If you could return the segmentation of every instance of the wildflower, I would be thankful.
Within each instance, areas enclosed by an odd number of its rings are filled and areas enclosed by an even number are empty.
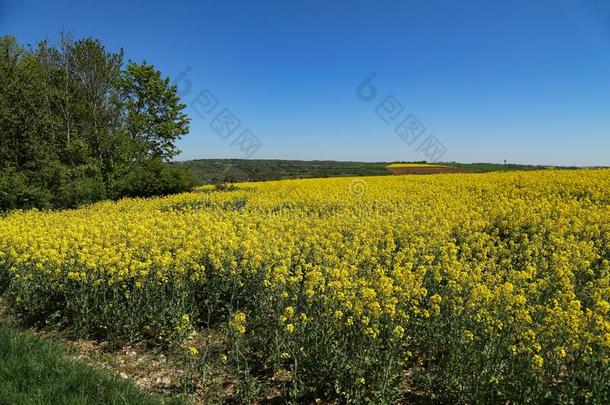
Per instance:
[[[377,327],[375,326],[371,327],[367,327],[365,330],[365,333],[370,336],[374,339],[378,337],[379,333],[379,331]]]
[[[533,356],[531,364],[534,369],[540,369],[542,368],[544,364],[544,359],[539,355],[537,354]]]
[[[562,359],[566,357],[566,352],[564,348],[562,347],[559,347],[555,348],[555,353],[557,356],[558,357]]]
[[[609,312],[610,312],[610,304],[608,301],[604,300],[599,300],[596,305],[599,309],[601,313],[606,314]]]
[[[246,314],[242,312],[237,312],[233,317],[230,324],[233,330],[240,334],[245,334],[246,330]]]
[[[185,314],[181,316],[180,321],[178,325],[176,325],[175,330],[179,333],[181,334],[188,331],[191,327],[190,318],[188,314]]]

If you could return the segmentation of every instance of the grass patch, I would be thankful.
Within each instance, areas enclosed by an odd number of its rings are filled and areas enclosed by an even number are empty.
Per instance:
[[[131,382],[115,377],[104,371],[71,359],[66,351],[59,343],[47,338],[41,337],[30,331],[20,331],[0,322],[0,404],[144,404],[183,403],[177,400],[164,401],[143,392]]]

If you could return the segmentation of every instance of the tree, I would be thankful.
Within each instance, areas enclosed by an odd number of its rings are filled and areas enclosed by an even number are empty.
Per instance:
[[[117,130],[120,126],[120,113],[121,107],[116,104],[119,93],[118,83],[121,77],[121,70],[123,63],[123,51],[116,53],[106,51],[101,41],[89,38],[76,41],[71,48],[75,72],[75,78],[81,91],[79,110],[80,117],[79,124],[79,129],[80,138],[85,140],[90,150],[91,156],[99,165],[105,186],[109,186],[111,174],[115,169],[116,156],[125,146],[120,135]]]
[[[20,46],[13,36],[0,37],[0,210],[35,207],[73,207],[108,197],[164,194],[186,190],[193,184],[185,173],[177,173],[165,163],[179,152],[174,142],[188,132],[189,121],[174,86],[169,86],[169,78],[162,79],[160,72],[147,63],[123,65],[123,51],[108,52],[100,41],[90,38],[74,41],[69,35],[61,34],[59,44],[54,46],[42,40],[36,48]]]
[[[177,87],[170,85],[170,78],[163,79],[160,72],[144,61],[141,65],[130,61],[122,74],[119,87],[121,94],[120,105],[123,109],[126,130],[129,136],[136,144],[136,149],[147,157],[168,160],[176,156],[179,152],[175,145],[175,141],[188,133],[190,120],[183,111],[187,106],[180,103],[180,99],[177,93]]]

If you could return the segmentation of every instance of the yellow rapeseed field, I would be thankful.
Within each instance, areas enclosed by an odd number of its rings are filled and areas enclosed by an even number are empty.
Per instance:
[[[61,325],[83,335],[169,344],[180,341],[194,328],[225,328],[240,349],[229,353],[229,362],[248,355],[269,366],[288,370],[287,396],[336,395],[348,401],[390,402],[410,391],[445,401],[479,402],[498,401],[537,402],[543,401],[608,403],[610,395],[610,170],[555,171],[291,180],[237,185],[236,191],[217,191],[209,186],[178,196],[99,203],[79,210],[55,212],[13,212],[0,220],[0,285],[8,302],[27,321]]]

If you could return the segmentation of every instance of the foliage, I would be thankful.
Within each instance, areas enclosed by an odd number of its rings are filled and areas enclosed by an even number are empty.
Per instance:
[[[296,178],[311,178],[342,177],[366,175],[385,175],[390,173],[385,169],[386,163],[347,162],[327,161],[266,160],[262,159],[201,159],[181,162],[173,162],[172,165],[188,168],[193,174],[199,184],[221,184],[225,182],[263,181]]]
[[[59,43],[53,46],[42,40],[36,48],[20,46],[14,37],[0,36],[0,210],[27,208],[72,208],[108,197],[120,197],[133,194],[138,188],[128,187],[129,194],[123,194],[114,185],[127,183],[134,167],[159,166],[153,159],[168,160],[176,155],[175,141],[187,133],[189,120],[182,111],[185,107],[180,101],[174,86],[149,64],[129,62],[124,68],[122,52],[110,52],[97,40],[91,38],[76,40],[62,34]],[[164,170],[165,179],[155,184],[154,190],[160,194],[187,190],[191,184],[182,175],[173,175],[174,171]],[[142,186],[146,196],[152,188]]]
[[[359,162],[325,161],[274,160],[256,159],[201,159],[179,162],[172,162],[171,165],[188,168],[199,184],[217,184],[227,182],[265,181],[272,180],[309,178],[345,177],[358,176],[375,176],[391,174],[387,167],[390,163],[382,162]],[[469,164],[452,162],[439,164],[443,166],[456,167],[468,171],[484,173],[485,172],[545,169],[545,167],[529,165],[474,163]],[[402,164],[422,166],[427,162],[405,162]]]
[[[129,62],[119,81],[119,90],[126,120],[125,125],[130,139],[137,144],[136,151],[142,152],[147,156],[155,158],[169,159],[175,157],[179,152],[174,143],[178,139],[188,133],[189,118],[181,111],[187,106],[181,103],[176,91],[176,87],[170,85],[169,78],[162,78],[161,73],[152,66],[144,62],[140,64]]]
[[[187,169],[180,167],[170,166],[160,159],[156,157],[155,158],[140,160],[133,163],[127,173],[116,181],[112,186],[112,192],[114,197],[148,197],[160,195],[165,195],[178,193],[195,186],[194,180],[190,175]]]
[[[398,176],[295,180],[238,184],[235,191],[213,192],[213,185],[176,196],[106,202],[66,212],[13,212],[0,220],[0,271],[4,292],[13,309],[29,322],[67,327],[75,333],[119,340],[144,340],[155,344],[176,345],[197,328],[225,328],[232,342],[227,348],[227,365],[237,367],[244,379],[239,389],[245,401],[260,391],[254,374],[260,369],[281,376],[283,393],[290,402],[306,402],[320,397],[357,402],[386,403],[403,399],[404,391],[417,392],[441,402],[606,403],[610,402],[610,170],[557,171],[553,170],[472,175]],[[366,182],[362,193],[352,193],[352,182]]]
[[[437,164],[419,163],[393,163],[386,166],[389,168],[421,168],[419,167],[428,168],[446,167],[450,167],[451,166]]]

